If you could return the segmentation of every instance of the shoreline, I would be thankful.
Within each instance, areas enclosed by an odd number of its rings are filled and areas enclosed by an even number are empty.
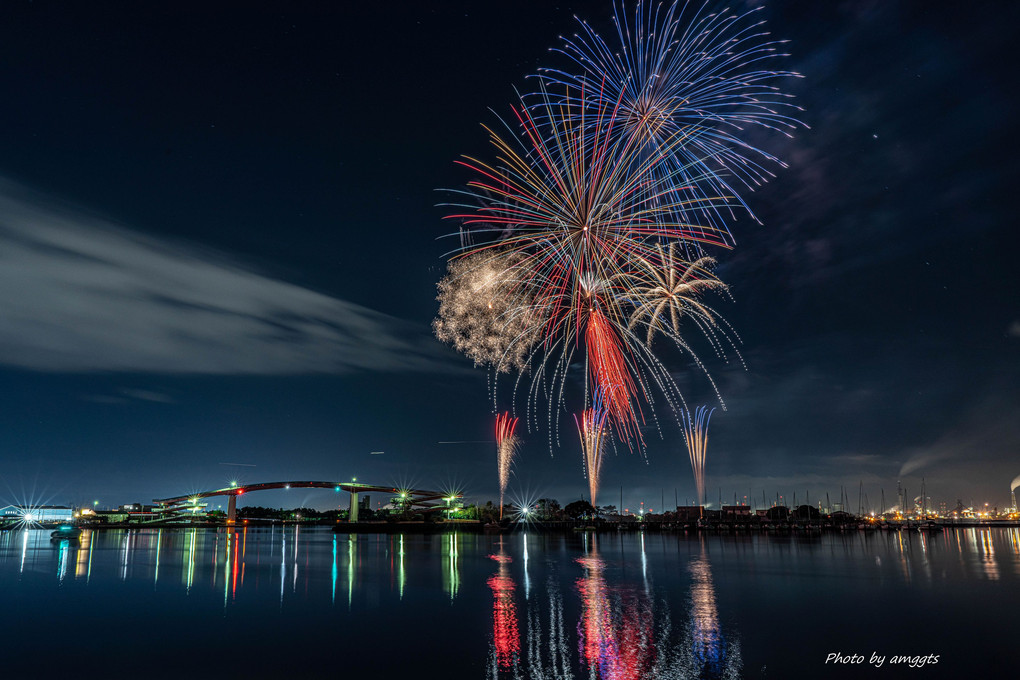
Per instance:
[[[511,533],[523,531],[533,531],[537,533],[614,533],[653,532],[657,533],[776,534],[815,534],[826,533],[902,531],[937,532],[945,529],[966,528],[1020,528],[1020,520],[936,521],[919,522],[915,521],[885,522],[856,521],[843,523],[749,522],[742,523],[720,522],[703,524],[670,522],[619,522],[601,521],[590,523],[566,521],[521,523],[500,525],[484,524],[479,521],[437,522],[384,522],[334,523],[330,522],[249,520],[232,525],[221,522],[161,522],[101,524],[78,524],[80,528],[100,531],[131,529],[199,529],[289,527],[330,527],[334,533],[361,534]],[[1,531],[17,531],[23,529],[52,531],[57,525],[46,524],[29,527],[8,526],[0,527]]]

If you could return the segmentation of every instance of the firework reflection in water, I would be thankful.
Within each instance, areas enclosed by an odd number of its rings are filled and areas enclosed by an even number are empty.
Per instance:
[[[739,641],[726,639],[720,625],[710,565],[704,544],[690,563],[691,585],[688,601],[690,615],[679,638],[675,636],[669,609],[653,588],[639,587],[635,584],[614,584],[609,575],[617,575],[616,565],[601,556],[595,541],[585,555],[574,561],[583,571],[572,588],[580,600],[580,617],[575,625],[565,619],[564,597],[555,578],[550,576],[545,583],[546,597],[528,597],[526,604],[525,630],[518,630],[516,592],[510,558],[500,544],[499,554],[489,556],[500,563],[499,570],[488,580],[494,594],[494,636],[491,643],[487,676],[493,680],[502,678],[552,680],[738,680],[743,670]],[[571,642],[573,630],[577,635],[577,660],[572,659]],[[525,644],[521,653],[521,635]]]

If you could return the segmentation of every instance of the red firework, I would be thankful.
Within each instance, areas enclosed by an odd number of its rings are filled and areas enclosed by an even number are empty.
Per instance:
[[[618,432],[627,440],[634,439],[642,441],[639,425],[640,409],[637,405],[637,388],[630,372],[618,338],[609,321],[597,307],[590,310],[585,337],[594,391],[603,395],[605,409],[614,419]]]
[[[515,430],[519,420],[515,417],[511,417],[509,411],[497,416],[495,428],[497,447],[497,457],[500,491],[500,519],[502,519],[503,509],[503,500],[506,487],[508,483],[511,464],[516,453],[517,447],[519,441],[515,434]]]

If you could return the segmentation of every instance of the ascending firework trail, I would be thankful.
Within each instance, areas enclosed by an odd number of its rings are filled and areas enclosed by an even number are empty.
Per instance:
[[[502,519],[504,494],[508,483],[511,464],[516,453],[519,442],[515,432],[519,418],[511,418],[509,411],[497,416],[495,428],[497,447],[497,461],[500,490],[500,519]]]

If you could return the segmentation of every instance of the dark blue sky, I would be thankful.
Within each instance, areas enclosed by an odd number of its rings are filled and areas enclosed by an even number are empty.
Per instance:
[[[0,11],[0,499],[120,504],[220,485],[237,475],[248,481],[336,478],[437,487],[456,485],[483,500],[497,493],[493,445],[436,443],[492,438],[486,374],[429,337],[447,244],[437,238],[456,229],[435,205],[470,178],[453,161],[461,154],[488,155],[484,124],[507,112],[526,76],[557,58],[547,50],[577,28],[573,13],[609,30],[610,3],[425,3],[339,5],[328,13],[287,5],[245,12],[12,2]],[[741,336],[748,369],[707,361],[729,409],[713,416],[708,454],[708,495],[838,494],[841,483],[891,500],[899,478],[915,496],[923,475],[935,500],[1006,504],[1010,481],[1020,473],[1020,309],[1013,195],[1018,170],[1010,126],[1018,117],[1011,49],[1019,10],[1007,4],[767,2],[765,12],[774,37],[791,39],[786,67],[806,76],[791,84],[808,126],[791,139],[754,134],[754,142],[790,163],[769,186],[746,197],[765,225],[743,219],[732,225],[738,248],[716,254],[736,300],[716,305]],[[647,460],[622,452],[603,469],[604,502],[615,502],[624,484],[626,506],[694,493],[689,464],[675,424],[661,412],[664,439],[650,438]],[[587,488],[572,424],[551,457],[545,432],[526,434],[511,491],[573,500]],[[710,385],[678,356],[669,363],[691,403],[710,402]],[[294,492],[250,499],[252,504],[328,506],[329,494]]]

